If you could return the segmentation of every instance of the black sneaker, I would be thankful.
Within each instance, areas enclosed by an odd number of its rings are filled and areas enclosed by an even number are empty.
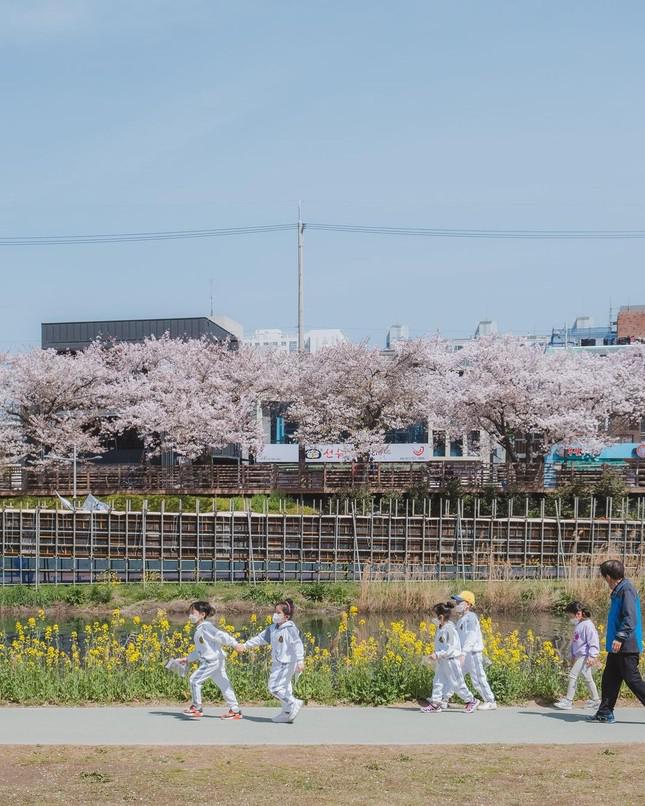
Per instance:
[[[613,713],[605,714],[600,714],[598,713],[594,715],[586,717],[585,722],[596,723],[610,724],[616,721],[615,717]]]

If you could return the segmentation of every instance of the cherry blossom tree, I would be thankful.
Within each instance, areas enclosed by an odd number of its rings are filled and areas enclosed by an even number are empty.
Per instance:
[[[13,461],[24,458],[41,463],[51,463],[70,456],[74,446],[79,454],[97,452],[100,448],[100,424],[106,405],[109,370],[105,362],[105,348],[99,343],[76,355],[58,354],[52,350],[34,350],[5,357],[0,366],[0,437],[5,460]]]
[[[425,342],[405,342],[392,353],[385,353],[364,343],[356,344],[345,342],[324,349],[314,354],[298,356],[299,365],[293,397],[286,416],[295,423],[297,438],[308,444],[319,442],[343,442],[351,449],[356,458],[365,459],[384,448],[386,431],[409,426],[427,418],[428,395],[426,377],[431,365],[432,351]]]
[[[640,343],[627,346],[611,356],[614,369],[614,379],[612,399],[612,417],[632,428],[638,428],[645,415],[645,345]]]
[[[544,348],[514,337],[497,335],[472,340],[458,352],[455,366],[446,386],[447,403],[445,413],[450,422],[464,430],[475,429],[485,432],[505,449],[508,462],[517,462],[515,438],[536,434],[542,436],[539,444],[527,444],[527,459],[544,454],[555,444],[562,441],[590,444],[600,440],[612,407],[612,388],[614,376],[611,363],[599,356],[565,350],[545,352]]]
[[[148,455],[171,450],[189,459],[197,459],[212,449],[234,444],[244,449],[259,450],[264,442],[257,406],[262,399],[271,399],[280,393],[282,362],[277,354],[257,350],[245,344],[233,352],[226,344],[203,340],[185,341],[164,338],[147,340],[143,344],[116,345],[122,379],[115,389],[113,405],[114,416],[108,427],[114,434],[133,428],[143,438]]]

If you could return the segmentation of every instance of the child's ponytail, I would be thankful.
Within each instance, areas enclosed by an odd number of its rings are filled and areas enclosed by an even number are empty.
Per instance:
[[[434,605],[432,609],[437,616],[445,618],[449,618],[456,604],[453,600],[450,600],[446,602],[441,602]]]
[[[292,619],[295,611],[295,606],[292,599],[286,598],[276,604],[276,608],[280,608],[286,618],[290,620]]]

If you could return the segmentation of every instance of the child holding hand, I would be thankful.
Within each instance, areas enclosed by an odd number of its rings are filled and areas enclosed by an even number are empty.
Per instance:
[[[263,631],[240,646],[241,651],[270,644],[272,652],[272,665],[268,685],[269,691],[282,705],[282,710],[271,719],[274,723],[292,723],[297,716],[304,702],[294,696],[292,685],[293,677],[304,670],[304,646],[297,627],[292,620],[295,608],[292,599],[286,599],[276,604],[271,624]]]

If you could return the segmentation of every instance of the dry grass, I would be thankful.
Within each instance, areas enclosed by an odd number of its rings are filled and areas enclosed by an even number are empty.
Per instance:
[[[362,613],[428,613],[435,603],[446,600],[450,595],[465,586],[476,594],[478,610],[492,614],[505,614],[520,613],[527,614],[552,613],[561,610],[567,602],[574,600],[582,601],[594,611],[602,611],[608,607],[609,590],[600,578],[572,578],[558,581],[540,580],[525,581],[521,580],[495,580],[468,582],[443,581],[423,582],[408,581],[390,582],[375,580],[363,580],[360,584],[355,604]]]
[[[633,773],[642,767],[642,746],[624,745],[605,747],[582,745],[571,747],[499,745],[479,748],[447,747],[366,747],[269,748],[75,747],[4,747],[0,764],[0,789],[3,803],[39,804],[103,804],[143,803],[164,806],[236,803],[245,806],[278,803],[282,806],[328,806],[339,804],[366,804],[397,806],[413,804],[466,804],[470,806],[558,803],[594,806],[611,793],[611,801],[633,805],[645,804],[645,793]]]

